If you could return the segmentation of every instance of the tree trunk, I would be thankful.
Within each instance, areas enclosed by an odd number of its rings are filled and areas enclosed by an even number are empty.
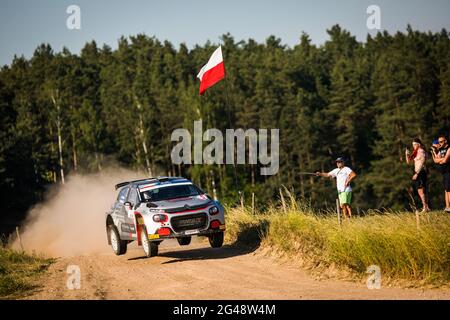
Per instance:
[[[59,113],[60,109],[59,104],[57,107],[58,112],[57,119],[57,128],[58,142],[59,158],[60,172],[61,176],[61,180],[62,184],[65,184],[64,165],[63,161],[62,146],[61,124],[60,115]]]
[[[70,127],[71,134],[72,140],[72,162],[74,171],[77,172],[78,168],[77,149],[76,151],[77,145],[77,140],[76,129],[75,124],[72,123]],[[71,115],[75,113],[73,105],[71,103],[70,108]]]
[[[76,145],[76,141],[75,134],[72,130],[72,147],[73,163],[73,167],[75,172],[77,172],[78,166],[77,156]]]
[[[142,145],[144,153],[144,157],[147,171],[150,177],[153,177],[153,174],[152,169],[150,165],[150,161],[149,159],[147,145],[144,132],[144,127],[142,115],[141,110],[142,112],[142,107],[137,97],[135,95],[135,100],[138,111],[139,117],[139,135]]]
[[[142,117],[143,116],[139,115],[140,128],[140,135],[142,143],[143,151],[144,151],[144,155],[147,171],[150,177],[153,177],[153,174],[151,168],[148,154],[147,145],[145,139],[143,127],[143,122]]]
[[[51,100],[52,98],[53,103],[56,108],[57,114],[56,124],[57,130],[58,145],[59,157],[59,161],[61,180],[62,184],[65,184],[64,166],[62,150],[62,136],[60,110],[60,105],[58,100],[59,100],[55,95],[55,93],[52,93]],[[56,95],[58,95],[58,91],[56,89]]]
[[[140,169],[141,163],[141,150],[138,139],[137,135],[136,134],[134,141],[135,139],[135,154],[137,165]]]
[[[95,151],[95,157],[98,171],[102,171],[101,160],[100,162],[99,156],[97,151]]]
[[[305,199],[305,195],[304,180],[304,176],[302,175],[299,176],[300,182],[300,191],[302,199]],[[301,172],[304,172],[304,167],[302,159],[302,157],[300,157],[299,166]]]
[[[315,182],[313,176],[310,176],[309,180],[311,188],[311,195],[310,197],[313,202],[314,202],[316,198],[316,194],[314,190],[315,190],[314,183]],[[307,162],[310,166],[311,164],[311,155],[309,151],[309,149],[306,154],[307,156]]]
[[[48,126],[50,127],[50,137],[52,137],[51,142],[51,155],[53,156],[55,153],[55,149],[53,137],[53,128],[52,126]],[[57,181],[57,174],[55,170],[52,170],[51,173],[53,182],[56,183]],[[54,169],[53,166],[52,169]]]

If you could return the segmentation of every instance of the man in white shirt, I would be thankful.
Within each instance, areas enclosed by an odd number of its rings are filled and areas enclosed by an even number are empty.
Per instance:
[[[323,172],[316,172],[317,176],[325,177],[329,177],[336,178],[338,194],[340,205],[342,209],[344,217],[351,217],[352,212],[351,211],[352,189],[350,183],[357,175],[353,170],[345,166],[344,159],[340,157],[336,159],[337,168],[327,173]]]

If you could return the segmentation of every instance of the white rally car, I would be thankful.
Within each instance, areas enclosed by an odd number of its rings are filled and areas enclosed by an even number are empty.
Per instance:
[[[108,243],[117,255],[125,254],[127,250],[127,244],[135,240],[142,246],[147,257],[155,256],[158,252],[158,245],[165,239],[176,238],[181,246],[190,244],[192,236],[207,236],[212,247],[216,248],[222,246],[224,238],[225,223],[223,206],[208,195],[187,179],[178,177],[159,177],[154,178],[118,183],[115,190],[120,189],[116,200],[106,215],[106,227]]]

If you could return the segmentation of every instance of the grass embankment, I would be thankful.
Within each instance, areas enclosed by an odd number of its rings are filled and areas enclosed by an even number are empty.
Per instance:
[[[52,259],[47,259],[34,255],[23,253],[0,247],[0,299],[11,299],[18,298],[24,295],[35,287],[34,282],[39,274],[46,270],[52,262]]]
[[[401,212],[395,213],[391,212],[367,214],[360,217],[354,217],[349,221],[343,221],[341,227],[338,223],[336,214],[317,215],[309,209],[296,206],[289,209],[269,208],[266,212],[254,214],[247,208],[239,208],[229,209],[227,215],[227,241],[232,242],[254,242],[259,239],[264,247],[269,247],[271,252],[276,252],[298,262],[305,268],[321,272],[332,271],[334,275],[339,274],[360,278],[367,278],[366,269],[373,264],[380,267],[383,280],[409,280],[415,285],[450,285],[450,215],[440,212],[429,213],[420,217],[419,226],[413,213]]]

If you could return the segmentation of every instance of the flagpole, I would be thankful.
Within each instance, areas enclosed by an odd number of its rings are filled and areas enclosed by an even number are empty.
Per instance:
[[[200,89],[200,95],[202,95],[207,89],[215,84],[219,81],[224,79],[225,82],[225,96],[228,118],[229,126],[232,130],[231,116],[229,95],[228,90],[228,80],[223,78],[225,77],[225,69],[223,63],[223,59],[221,45],[220,47],[216,49],[206,65],[204,65],[197,76],[201,80]],[[237,175],[237,167],[235,162],[234,151],[233,149],[233,166],[235,187],[238,193],[239,199],[242,206],[243,202],[242,193],[240,189],[238,180]],[[212,77],[212,79],[205,80],[204,77],[209,71],[218,67],[224,69],[218,72],[222,71],[222,75],[220,79]],[[203,81],[205,81],[205,85],[202,89]],[[233,147],[234,145],[234,136],[233,138]],[[218,73],[214,76],[217,77]]]
[[[237,167],[235,162],[234,151],[233,149],[233,169],[234,173],[235,187],[238,193],[238,199],[242,204],[242,194],[237,177]],[[230,129],[232,129],[231,117],[229,97],[228,88],[228,78],[227,76],[224,82],[225,82],[225,93],[227,109],[229,125]],[[233,145],[234,147],[234,142]]]

